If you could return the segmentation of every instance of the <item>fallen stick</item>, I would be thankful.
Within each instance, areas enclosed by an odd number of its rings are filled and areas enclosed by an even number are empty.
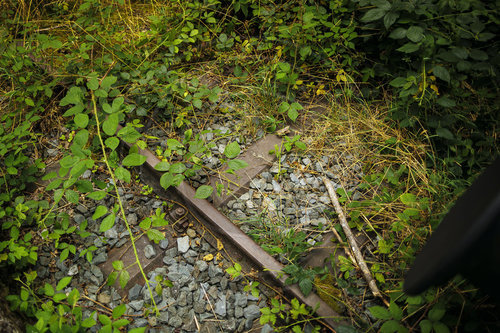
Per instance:
[[[358,266],[361,270],[374,296],[379,297],[383,300],[386,305],[388,305],[386,300],[382,296],[371,274],[363,257],[352,232],[347,222],[346,218],[340,205],[334,188],[331,182],[327,178],[323,177],[323,181],[328,191],[331,200],[339,218],[340,223],[347,238],[350,248],[354,255]]]

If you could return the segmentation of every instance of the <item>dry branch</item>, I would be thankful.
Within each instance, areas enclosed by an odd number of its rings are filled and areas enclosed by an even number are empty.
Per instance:
[[[347,238],[350,248],[354,255],[358,266],[361,270],[374,296],[379,297],[386,303],[386,301],[382,296],[371,274],[363,257],[352,232],[348,224],[345,216],[339,202],[334,188],[331,182],[327,178],[323,177],[323,181],[328,191],[330,197],[340,221],[340,223]]]

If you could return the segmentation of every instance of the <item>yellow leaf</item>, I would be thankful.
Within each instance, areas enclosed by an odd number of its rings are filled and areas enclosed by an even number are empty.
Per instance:
[[[432,84],[430,87],[431,89],[435,91],[436,95],[439,95],[438,87],[437,86]]]
[[[216,256],[217,261],[221,261],[222,257],[222,255],[219,251]]]
[[[224,247],[222,243],[218,238],[217,241],[217,248],[219,251],[223,249]]]
[[[214,257],[212,254],[208,254],[204,256],[203,259],[203,260],[209,262],[207,261],[212,261]]]

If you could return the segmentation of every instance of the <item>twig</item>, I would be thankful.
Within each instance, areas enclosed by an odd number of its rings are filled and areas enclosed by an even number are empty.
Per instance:
[[[323,177],[323,181],[327,189],[332,202],[339,218],[340,223],[347,238],[350,248],[354,255],[357,263],[363,274],[374,296],[381,298],[385,305],[389,305],[387,301],[383,298],[371,274],[363,257],[352,232],[347,222],[346,218],[340,205],[334,188],[331,182],[327,178]]]

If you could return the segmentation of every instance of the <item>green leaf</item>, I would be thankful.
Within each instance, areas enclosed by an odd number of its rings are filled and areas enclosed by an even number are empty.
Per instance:
[[[98,316],[99,321],[104,325],[111,325],[112,321],[111,320],[108,316],[104,315],[103,316],[102,314]]]
[[[110,75],[102,79],[101,83],[100,85],[102,90],[108,91],[113,84],[117,81],[117,77]]]
[[[441,97],[437,99],[437,103],[443,107],[448,108],[454,107],[456,106],[456,102],[453,100],[447,97]]]
[[[116,217],[117,216],[113,213],[111,213],[103,219],[100,225],[100,229],[99,227],[100,232],[104,232],[112,228],[114,224]]]
[[[66,95],[60,102],[60,106],[65,106],[71,104],[80,104],[82,101],[83,97],[83,93],[80,87],[72,86],[68,91]]]
[[[64,293],[58,293],[53,296],[54,303],[55,302],[60,302],[67,298],[66,294]]]
[[[225,147],[224,152],[224,153],[226,157],[231,159],[237,157],[240,153],[241,150],[239,144],[235,141],[233,141]]]
[[[185,171],[186,170],[186,166],[182,163],[176,163],[172,165],[171,165],[169,169],[169,172],[173,174],[179,174]]]
[[[418,26],[412,26],[410,27],[409,27],[406,33],[406,37],[411,41],[415,43],[417,43],[419,42],[425,37],[423,33],[424,31],[425,30]]]
[[[398,51],[406,53],[412,53],[416,51],[420,48],[420,45],[418,44],[412,43],[410,42],[405,44],[396,50]]]
[[[429,310],[428,318],[432,321],[436,322],[442,319],[446,312],[446,310],[444,306],[440,304],[436,304],[431,310]]]
[[[33,106],[35,105],[33,100],[31,98],[27,97],[24,99],[24,100],[27,105],[29,106]]]
[[[99,205],[96,209],[93,215],[92,214],[92,219],[96,220],[105,215],[108,211],[107,207],[102,205]]]
[[[115,328],[121,328],[131,323],[129,322],[131,321],[121,318],[123,319],[119,319],[113,322],[112,326]]]
[[[147,157],[139,154],[137,153],[132,153],[128,155],[123,159],[122,164],[125,166],[139,166],[143,164],[147,159]]]
[[[169,172],[163,174],[160,179],[160,185],[165,189],[166,189],[171,186],[177,186],[184,180],[184,176],[181,174],[177,174],[175,175]]]
[[[312,289],[312,282],[310,279],[306,278],[301,280],[300,280],[298,284],[300,289],[305,296],[307,296],[311,293]]]
[[[50,297],[54,295],[55,293],[53,286],[47,283],[45,283],[44,287],[44,291],[45,295]]]
[[[118,146],[120,141],[119,140],[117,137],[111,136],[113,137],[108,137],[105,141],[105,145],[112,150],[115,150]]]
[[[386,13],[388,11],[383,8],[375,8],[367,11],[363,17],[361,19],[362,22],[371,22],[382,18]]]
[[[485,61],[489,58],[487,53],[481,50],[476,49],[472,49],[471,51],[470,49],[470,57],[475,60],[481,61]]]
[[[289,118],[293,121],[295,122],[299,114],[298,113],[296,109],[294,108],[289,108],[287,113]]]
[[[399,14],[400,13],[391,11],[384,15],[384,25],[386,29],[389,29],[395,22],[399,17]]]
[[[417,201],[417,196],[411,193],[403,193],[405,194],[401,194],[400,197],[401,202],[405,204],[406,205],[410,206],[414,205]]]
[[[122,167],[118,167],[115,171],[115,175],[118,179],[127,183],[130,183],[131,179],[131,175],[129,171],[126,169]]]
[[[122,270],[119,277],[119,282],[122,289],[125,288],[125,287],[130,279],[130,276],[127,270]]]
[[[85,109],[84,105],[80,103],[72,107],[66,111],[63,115],[65,117],[67,117],[75,115],[81,112]]]
[[[56,291],[59,291],[66,287],[71,281],[72,277],[68,276],[63,278],[62,278],[58,283],[56,287]]]
[[[122,261],[121,260],[117,260],[112,262],[113,269],[117,271],[120,271],[124,269],[124,265]]]
[[[449,82],[450,82],[450,75],[447,69],[441,66],[434,66],[433,70],[433,74],[437,77],[444,81]]]
[[[78,204],[79,200],[79,196],[77,192],[73,191],[74,190],[67,189],[65,192],[65,198],[70,202],[74,204]]]
[[[290,104],[288,102],[284,101],[285,102],[282,102],[278,108],[278,112],[280,113],[284,113],[285,112],[290,108]]]
[[[160,171],[168,171],[170,167],[170,165],[169,163],[165,161],[161,161],[155,165],[154,169]]]
[[[74,288],[70,293],[68,296],[68,303],[73,307],[75,306],[77,301],[78,301],[80,297],[80,293],[79,293],[78,289]]]
[[[239,170],[248,166],[248,163],[243,160],[237,159],[232,159],[234,160],[229,160],[227,163],[229,168],[235,171]]]
[[[104,199],[107,194],[107,192],[105,191],[95,191],[87,195],[88,199],[89,198],[97,201],[100,200]]]
[[[372,306],[374,307],[370,307],[369,310],[373,317],[377,318],[378,319],[388,320],[392,318],[392,317],[389,311],[385,308],[381,306]]]
[[[444,323],[440,322],[434,322],[433,324],[433,328],[435,333],[449,333],[450,331],[449,329]]]
[[[393,87],[397,87],[395,88],[402,87],[407,83],[407,82],[406,78],[402,77],[397,77],[389,82],[389,84]]]
[[[163,233],[156,229],[148,229],[146,233],[149,239],[155,243],[158,244],[161,240],[165,239],[165,237]]]
[[[146,326],[144,327],[134,328],[129,330],[128,333],[144,333],[147,327]]]
[[[195,196],[193,197],[200,199],[205,199],[209,197],[212,193],[213,191],[213,187],[211,186],[205,185],[201,185],[196,191]]]
[[[396,321],[394,320],[390,320],[385,322],[384,322],[380,328],[380,333],[391,333],[398,332],[401,325]]]
[[[99,87],[99,80],[97,78],[93,77],[88,80],[87,85],[88,89],[94,91],[98,89]]]
[[[89,132],[85,129],[81,129],[83,130],[78,131],[75,136],[73,141],[74,143],[75,144],[81,147],[83,147],[87,144],[89,135]]]
[[[93,318],[96,312],[95,310],[89,317],[83,320],[82,319],[81,326],[85,328],[89,328],[94,326],[96,325],[96,321]]]
[[[445,128],[439,128],[437,129],[436,130],[436,134],[440,137],[445,139],[452,140],[454,139],[454,137],[453,133],[449,130]]]
[[[401,39],[406,37],[407,30],[403,28],[399,27],[395,29],[389,34],[389,38],[394,39]]]
[[[421,331],[421,333],[430,333],[432,330],[432,322],[426,319],[425,319],[421,321],[420,320],[419,324]]]
[[[116,134],[116,131],[118,126],[119,120],[118,115],[117,113],[113,113],[108,116],[106,120],[105,119],[102,125],[103,132],[104,131],[108,136],[112,136]]]
[[[115,319],[120,318],[126,311],[126,305],[124,304],[120,304],[122,305],[117,306],[113,309],[112,316]]]
[[[389,310],[392,316],[392,318],[396,320],[396,321],[400,321],[402,319],[403,315],[403,311],[396,303],[392,302],[391,301],[389,308]]]

